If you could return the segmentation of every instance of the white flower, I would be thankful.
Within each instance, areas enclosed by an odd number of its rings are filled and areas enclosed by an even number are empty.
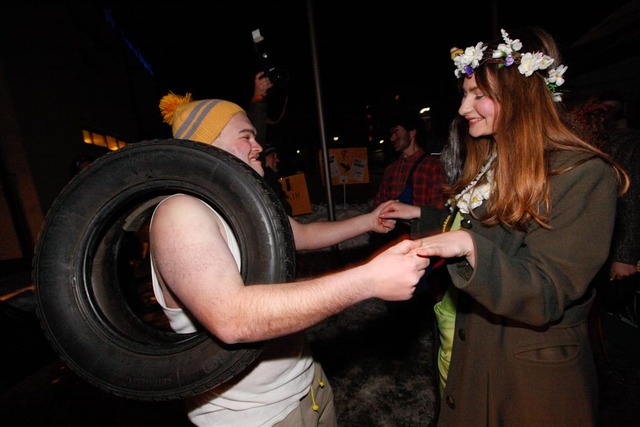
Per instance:
[[[518,67],[519,72],[527,77],[531,76],[535,71],[542,69],[546,69],[554,60],[550,57],[545,55],[541,52],[531,53],[527,51],[520,59],[520,64]]]
[[[494,58],[498,58],[505,57],[513,53],[513,51],[509,45],[503,44],[499,44],[496,50],[493,51],[492,57]]]
[[[554,61],[555,60],[551,57],[543,54],[539,52],[536,54],[542,55],[542,57],[539,62],[539,69],[543,70],[548,68]]]
[[[456,67],[455,74],[458,78],[464,75],[471,75],[472,71],[479,66],[480,60],[483,58],[485,47],[481,41],[475,46],[467,47],[462,54],[459,54],[454,57],[454,63]]]
[[[479,67],[479,63],[482,58],[487,47],[483,46],[483,42],[479,42],[475,47],[469,47],[465,49],[464,58],[465,56],[465,62],[473,68]]]
[[[513,40],[510,39],[508,33],[503,29],[501,29],[502,36],[505,43],[499,44],[496,50],[493,51],[492,57],[495,58],[506,57],[518,51],[522,48],[522,44],[519,39]]]
[[[502,37],[505,42],[505,43],[510,44],[511,42],[511,41],[507,32],[503,29],[501,29],[501,33]]]
[[[519,72],[527,77],[531,76],[536,69],[536,62],[534,56],[528,52],[523,55],[520,59],[520,64],[518,67]]]
[[[548,69],[554,62],[553,58],[541,52],[529,52],[522,54],[518,53],[522,48],[522,44],[519,39],[511,40],[507,32],[503,28],[501,32],[504,43],[499,44],[495,49],[490,51],[490,57],[494,59],[493,63],[497,63],[498,68],[509,67],[513,64],[518,64],[518,71],[526,77],[530,77],[536,71]],[[456,48],[451,49],[451,55],[456,67],[454,73],[458,79],[463,76],[471,76],[476,68],[480,65],[484,57],[484,53],[487,48],[481,41],[475,46],[469,47],[464,50]],[[555,101],[561,101],[561,94],[556,92],[556,89],[564,83],[563,75],[567,68],[565,65],[560,65],[548,71],[548,76],[544,78],[548,88],[552,93]]]
[[[545,80],[547,84],[552,83],[557,86],[561,86],[564,82],[563,74],[567,71],[567,66],[563,65],[559,65],[558,67],[552,69],[548,72],[548,76]]]

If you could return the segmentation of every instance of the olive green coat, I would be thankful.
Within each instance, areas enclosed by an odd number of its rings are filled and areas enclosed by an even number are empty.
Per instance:
[[[613,170],[601,160],[593,159],[566,173],[551,178],[551,196],[550,231],[534,224],[524,233],[498,226],[486,227],[473,219],[470,231],[478,258],[475,269],[458,260],[450,260],[448,267],[453,284],[459,291],[453,351],[446,387],[440,403],[438,426],[460,426],[592,426],[596,424],[598,388],[594,362],[588,335],[587,320],[594,294],[589,284],[607,258],[614,225],[617,189]],[[424,209],[420,221],[413,225],[413,233],[422,233],[442,224],[432,209]],[[575,162],[577,154],[566,153],[555,156],[552,167]]]

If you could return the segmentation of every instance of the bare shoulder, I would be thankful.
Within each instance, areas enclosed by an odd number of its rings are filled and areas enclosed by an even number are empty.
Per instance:
[[[203,201],[193,196],[185,194],[176,194],[167,197],[158,204],[157,210],[164,209],[171,209],[189,207],[196,207],[196,209],[198,205],[204,205]]]
[[[210,206],[200,199],[191,195],[181,194],[176,194],[165,199],[157,206],[152,219],[151,227],[157,231],[161,230],[167,227],[173,230],[177,228],[182,228],[197,229],[207,224],[215,224],[217,228],[221,224],[218,217]]]
[[[193,196],[184,194],[177,194],[168,197],[160,202],[156,209],[154,218],[170,215],[169,216],[177,215],[184,216],[197,215],[203,212],[210,211],[212,210],[201,200]]]

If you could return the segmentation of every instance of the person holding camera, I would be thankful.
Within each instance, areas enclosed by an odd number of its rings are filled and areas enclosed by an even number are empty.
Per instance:
[[[256,140],[262,144],[266,141],[267,127],[269,121],[268,116],[268,105],[267,98],[274,85],[265,71],[258,71],[254,77],[254,90],[252,98],[247,111],[247,115],[256,130]]]
[[[272,145],[266,143],[267,137],[267,127],[269,123],[267,98],[275,87],[266,71],[259,71],[254,78],[254,92],[247,113],[249,119],[256,129],[256,140],[262,145],[263,149],[261,156],[264,172],[264,178],[277,194],[288,215],[292,215],[293,210],[287,199],[279,179],[279,170],[278,165],[280,161],[276,148]]]

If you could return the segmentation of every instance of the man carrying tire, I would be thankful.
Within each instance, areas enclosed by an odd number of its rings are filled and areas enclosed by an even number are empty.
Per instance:
[[[336,426],[336,419],[332,391],[320,365],[312,359],[303,330],[350,306],[370,298],[398,301],[410,298],[428,263],[419,253],[420,243],[407,240],[387,249],[361,265],[324,276],[292,283],[243,283],[241,247],[223,215],[199,198],[184,193],[167,196],[156,208],[150,226],[150,240],[153,284],[156,297],[175,332],[192,333],[202,327],[224,342],[230,344],[266,341],[264,352],[249,366],[230,380],[187,401],[188,416],[195,425],[294,426],[307,425]],[[232,154],[247,164],[260,175],[264,174],[259,156],[262,148],[255,138],[255,129],[239,105],[223,100],[193,101],[190,95],[180,96],[171,93],[161,99],[160,108],[165,122],[172,125],[173,137],[212,145]],[[395,228],[395,221],[381,220],[378,215],[385,203],[369,213],[343,220],[302,224],[289,216],[282,227],[290,227],[296,250],[312,250],[331,246],[369,231],[383,233]],[[278,263],[278,248],[273,248],[273,254],[264,254]]]

